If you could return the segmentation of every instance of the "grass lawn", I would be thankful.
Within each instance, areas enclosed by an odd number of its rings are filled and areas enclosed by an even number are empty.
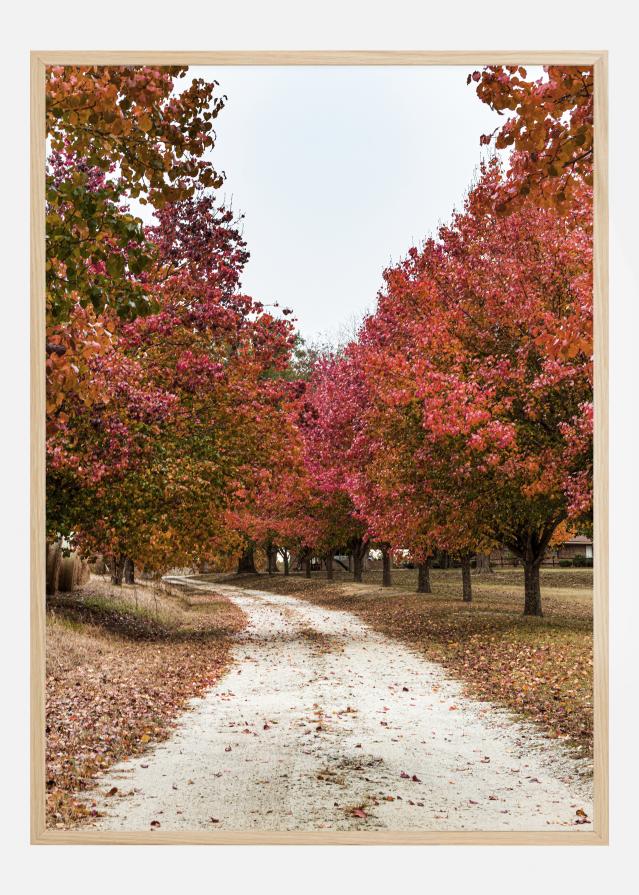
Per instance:
[[[47,616],[46,730],[47,734],[47,824],[69,828],[94,811],[90,802],[76,798],[76,792],[92,788],[95,775],[117,762],[144,750],[149,744],[167,737],[174,719],[184,708],[188,699],[201,694],[218,679],[228,665],[229,634],[242,629],[246,621],[240,609],[219,595],[182,594],[176,588],[133,586],[114,587],[95,576],[83,589],[48,599]]]
[[[381,572],[366,572],[363,583],[356,585],[346,573],[337,573],[334,581],[327,581],[324,573],[314,573],[311,581],[299,576],[237,576],[228,582],[290,594],[328,607],[353,612],[377,630],[406,643],[430,659],[438,661],[465,684],[469,694],[500,704],[539,724],[549,736],[562,738],[583,757],[592,756],[592,569],[541,569],[543,618],[523,617],[523,570],[505,567],[490,574],[473,575],[473,603],[466,604],[461,601],[461,570],[431,570],[432,595],[416,594],[416,570],[393,570],[393,587],[381,588]]]

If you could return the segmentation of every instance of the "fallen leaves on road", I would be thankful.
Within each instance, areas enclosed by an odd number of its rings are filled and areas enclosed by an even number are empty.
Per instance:
[[[114,763],[139,753],[171,733],[173,719],[184,710],[188,699],[203,694],[220,676],[228,664],[229,635],[244,628],[245,616],[235,605],[220,595],[196,593],[193,603],[190,596],[167,591],[155,597],[157,612],[140,611],[139,598],[133,602],[132,588],[122,588],[114,598],[110,586],[95,578],[84,588],[49,602],[47,623],[46,753],[47,823],[68,827],[97,812],[88,800],[78,798],[76,793],[92,789],[96,776]],[[116,796],[117,788],[113,787],[107,795]]]
[[[468,694],[506,706],[540,725],[548,736],[563,738],[583,756],[591,756],[593,747],[592,570],[542,569],[541,576],[544,618],[523,617],[523,574],[521,569],[502,569],[488,575],[473,576],[473,603],[462,603],[459,570],[432,570],[433,594],[410,593],[405,586],[413,584],[414,570],[394,570],[394,580],[405,584],[382,589],[370,572],[361,585],[343,577],[330,581],[316,577],[310,580],[296,576],[269,576],[267,590],[293,595],[322,606],[352,612],[376,630],[418,649],[428,658],[439,662],[465,684]],[[243,576],[237,581],[244,587],[265,588],[265,576]]]

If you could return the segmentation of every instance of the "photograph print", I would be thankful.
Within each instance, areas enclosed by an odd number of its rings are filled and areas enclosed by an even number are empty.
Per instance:
[[[511,833],[580,838],[595,822],[593,706],[593,577],[598,562],[593,511],[593,350],[594,66],[545,64],[175,65],[159,64],[46,64],[38,140],[44,164],[45,256],[40,301],[46,386],[46,513],[38,604],[46,607],[46,673],[42,796],[47,830],[73,837],[145,833],[150,841],[232,834],[322,834],[371,842],[379,834]]]

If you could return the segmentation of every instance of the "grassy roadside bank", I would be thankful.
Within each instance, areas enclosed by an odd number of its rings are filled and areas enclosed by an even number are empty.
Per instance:
[[[241,576],[227,579],[228,583],[289,594],[329,608],[351,611],[376,630],[405,643],[446,667],[452,675],[461,680],[471,695],[497,703],[539,724],[547,735],[562,739],[582,757],[592,756],[592,569],[543,569],[541,575],[544,618],[523,617],[523,572],[518,569],[506,569],[473,577],[473,603],[462,603],[460,570],[432,570],[432,595],[413,593],[415,572],[407,569],[394,572],[394,587],[381,588],[381,572],[365,573],[363,584],[356,584],[343,574],[328,582],[324,575],[308,580],[300,576]]]
[[[184,710],[188,699],[199,695],[217,680],[229,665],[230,636],[243,628],[246,620],[240,609],[224,597],[215,594],[185,593],[174,588],[127,585],[117,588],[94,576],[84,588],[49,599],[47,607],[47,656],[46,689],[47,746],[46,757],[47,824],[61,828],[76,825],[94,810],[90,802],[76,798],[76,793],[92,789],[96,775],[118,762],[169,736],[175,717]]]

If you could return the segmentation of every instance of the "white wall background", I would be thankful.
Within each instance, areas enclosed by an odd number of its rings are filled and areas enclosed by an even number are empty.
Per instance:
[[[583,0],[579,5],[542,1],[532,6],[497,0],[485,5],[462,0],[446,4],[406,0],[329,0],[313,5],[292,1],[176,4],[164,0],[138,5],[117,0],[102,8],[69,0],[63,5],[34,2],[11,7],[12,23],[5,17],[2,167],[3,330],[0,353],[3,391],[2,538],[7,557],[2,578],[2,684],[6,693],[3,716],[2,840],[7,855],[2,868],[9,890],[52,893],[287,892],[351,892],[536,893],[626,891],[635,875],[637,805],[636,734],[638,601],[636,589],[637,472],[636,429],[638,367],[637,164],[636,30],[629,20],[627,4],[613,0],[604,5]],[[611,49],[611,285],[612,467],[611,578],[612,846],[608,848],[473,849],[462,853],[459,848],[270,849],[123,848],[111,850],[28,847],[28,501],[28,49],[51,49],[519,49]]]

